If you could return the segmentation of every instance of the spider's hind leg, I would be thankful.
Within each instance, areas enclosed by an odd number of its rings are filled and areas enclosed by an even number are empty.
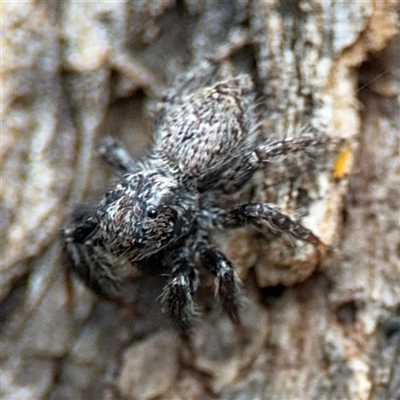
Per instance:
[[[345,140],[341,138],[333,137],[323,133],[319,133],[314,135],[302,135],[298,137],[289,137],[282,140],[274,141],[269,141],[261,144],[255,151],[258,161],[260,167],[269,162],[275,157],[286,156],[296,153],[306,152],[313,153],[318,149],[325,149],[331,145],[337,145],[343,143]]]

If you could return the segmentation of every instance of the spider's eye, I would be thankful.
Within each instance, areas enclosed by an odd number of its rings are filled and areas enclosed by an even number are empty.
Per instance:
[[[156,209],[155,208],[150,206],[150,207],[147,208],[146,213],[147,217],[148,217],[152,219],[156,218],[158,214]]]

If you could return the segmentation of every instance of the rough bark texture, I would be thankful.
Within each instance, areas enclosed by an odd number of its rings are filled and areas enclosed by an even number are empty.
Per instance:
[[[6,399],[363,399],[399,399],[400,395],[400,234],[399,226],[400,36],[396,36],[400,3],[392,1],[339,2],[335,1],[268,2],[251,0],[229,2],[156,0],[143,2],[134,0],[125,2],[7,2],[2,4],[3,94],[2,143],[0,332],[1,336],[0,397]],[[256,177],[251,190],[242,194],[241,199],[275,202],[291,214],[303,210],[304,222],[334,248],[322,257],[309,247],[255,231],[239,230],[214,239],[239,269],[247,299],[242,311],[246,334],[242,336],[214,303],[212,282],[200,291],[197,301],[203,307],[190,348],[171,328],[156,299],[161,292],[164,279],[146,278],[137,283],[135,305],[123,307],[99,300],[68,272],[58,236],[64,217],[79,202],[97,198],[109,185],[109,171],[99,161],[95,152],[99,138],[106,133],[120,138],[137,157],[150,147],[152,126],[148,111],[175,74],[181,74],[190,62],[210,54],[220,56],[220,74],[224,69],[250,72],[257,83],[266,134],[280,136],[308,129],[322,129],[334,136],[348,138],[348,145],[308,159],[301,158],[278,164]]]

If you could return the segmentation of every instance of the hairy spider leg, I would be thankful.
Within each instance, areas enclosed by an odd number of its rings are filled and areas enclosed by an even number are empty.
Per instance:
[[[102,157],[115,171],[115,172],[120,174],[133,173],[140,171],[141,168],[139,166],[132,158],[126,150],[114,139],[108,136],[102,140],[102,141],[98,151]]]
[[[224,211],[216,218],[216,226],[219,228],[239,228],[251,224],[264,223],[274,233],[288,233],[297,239],[307,242],[312,244],[322,251],[326,250],[326,245],[310,230],[306,228],[300,223],[292,219],[284,213],[280,212],[277,206],[271,204],[261,203],[247,203],[228,211]]]
[[[113,269],[112,266],[115,261],[114,257],[106,251],[102,242],[96,236],[98,226],[95,217],[95,207],[81,206],[73,214],[69,225],[63,231],[63,235],[67,252],[70,256],[72,264],[71,267],[76,274],[97,294],[109,300],[118,298],[120,282],[117,276],[112,273]]]
[[[343,139],[332,138],[321,133],[317,136],[313,137],[307,137],[287,138],[279,141],[265,142],[261,144],[249,154],[243,157],[239,165],[236,166],[235,169],[229,172],[229,176],[222,188],[225,193],[233,193],[242,189],[245,184],[249,182],[255,171],[264,169],[273,158],[281,156],[289,156],[294,153],[305,152],[320,147],[324,148],[328,144],[342,143]]]
[[[279,141],[267,142],[260,145],[255,151],[260,167],[265,163],[267,163],[271,158],[288,155],[299,152],[306,151],[313,148],[321,147],[325,148],[327,144],[335,144],[340,143],[345,139],[337,138],[333,138],[324,134],[318,134],[315,136],[303,136],[292,138],[287,138]]]
[[[109,256],[101,246],[95,246],[92,244],[80,244],[70,240],[66,234],[66,248],[71,258],[72,263],[71,267],[74,273],[90,288],[97,294],[102,297],[109,300],[118,300],[119,297],[120,281],[117,276],[115,276],[109,271],[112,271],[112,261]]]
[[[223,308],[233,322],[238,324],[239,320],[240,294],[241,294],[240,285],[240,281],[236,273],[233,265],[226,257],[223,253],[210,245],[202,244],[198,250],[201,264],[217,278],[217,286],[216,293],[221,302]]]
[[[165,286],[161,295],[162,312],[168,312],[174,324],[182,335],[188,337],[192,327],[192,318],[195,313],[193,301],[193,297],[199,286],[199,281],[198,274],[193,263],[192,263],[186,258],[182,258],[175,261],[173,269],[167,284]]]

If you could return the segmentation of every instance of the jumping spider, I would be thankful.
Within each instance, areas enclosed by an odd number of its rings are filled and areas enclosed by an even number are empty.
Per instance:
[[[257,117],[252,79],[247,75],[243,74],[182,95],[166,105],[155,135],[155,142],[149,157],[145,161],[137,163],[113,139],[107,138],[101,148],[102,156],[122,177],[116,187],[106,193],[99,204],[77,211],[64,231],[64,239],[75,270],[93,290],[104,297],[117,298],[120,287],[126,279],[133,279],[138,272],[169,270],[169,279],[161,295],[162,306],[182,334],[187,335],[190,331],[193,313],[193,297],[199,286],[197,267],[201,265],[216,277],[218,297],[224,310],[234,322],[239,322],[240,281],[231,262],[208,241],[208,232],[213,229],[239,228],[246,225],[263,223],[273,232],[285,232],[300,240],[308,242],[320,248],[325,247],[319,238],[301,224],[283,213],[274,204],[256,203],[244,204],[228,210],[220,208],[220,199],[241,189],[258,169],[263,168],[276,157],[318,147],[334,140],[325,135],[303,136],[276,141],[258,142],[260,126]]]

